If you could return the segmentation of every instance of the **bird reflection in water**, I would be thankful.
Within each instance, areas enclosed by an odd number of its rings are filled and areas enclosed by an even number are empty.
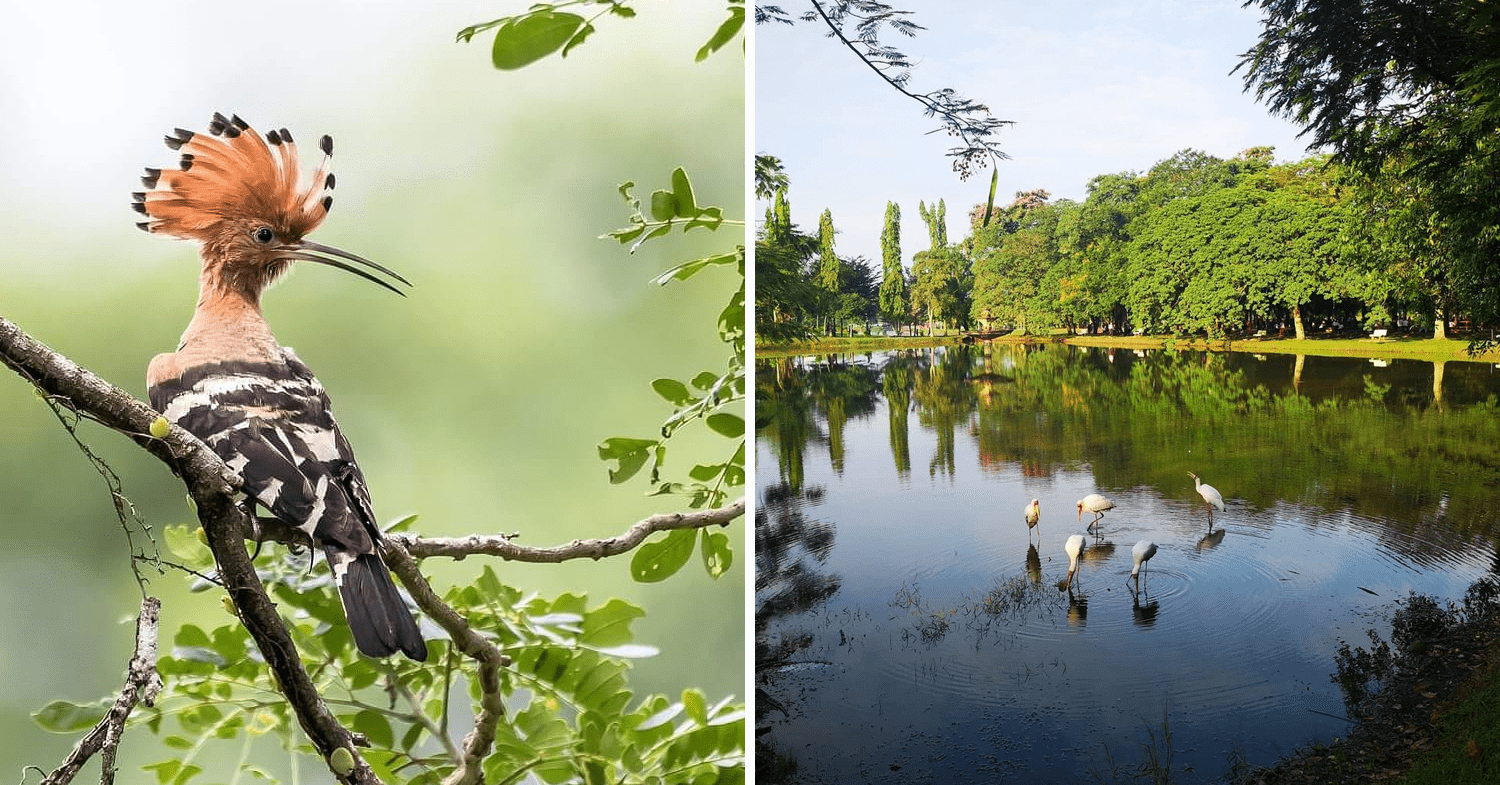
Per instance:
[[[1148,628],[1154,626],[1158,611],[1158,602],[1154,600],[1141,604],[1139,594],[1133,599],[1133,623],[1144,628]]]
[[[1069,596],[1069,603],[1067,613],[1067,621],[1070,626],[1083,628],[1086,624],[1086,620],[1088,607],[1088,598],[1081,595],[1073,595],[1070,591]]]
[[[1196,550],[1200,552],[1217,547],[1222,541],[1226,533],[1225,529],[1221,528],[1207,534],[1199,539],[1196,544]]]
[[[1080,557],[1092,566],[1096,566],[1112,558],[1116,549],[1116,543],[1102,540],[1100,536],[1096,534],[1095,542],[1089,544],[1088,550]]]
[[[1039,585],[1042,583],[1042,576],[1040,556],[1036,545],[1032,544],[1028,548],[1025,560],[1025,572],[1034,584]]]

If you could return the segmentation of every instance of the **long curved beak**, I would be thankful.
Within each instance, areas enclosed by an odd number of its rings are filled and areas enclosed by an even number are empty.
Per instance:
[[[300,241],[277,247],[278,257],[286,259],[315,262],[338,268],[373,282],[404,297],[405,293],[392,284],[360,268],[339,259],[347,260],[382,273],[409,287],[411,283],[398,273],[377,263],[343,250],[306,240]]]

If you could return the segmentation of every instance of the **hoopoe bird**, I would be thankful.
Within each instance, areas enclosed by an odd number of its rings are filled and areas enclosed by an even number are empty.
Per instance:
[[[146,169],[145,191],[133,193],[133,208],[150,219],[137,225],[145,231],[199,242],[202,266],[196,310],[175,352],[157,355],[147,367],[149,401],[164,417],[199,437],[242,476],[250,507],[260,505],[281,521],[307,533],[328,559],[355,643],[363,654],[380,658],[398,651],[419,662],[428,656],[422,636],[377,549],[381,539],[366,482],[350,446],[335,421],[325,389],[291,349],[279,346],[261,312],[261,294],[298,260],[331,265],[401,293],[394,285],[360,268],[368,268],[410,286],[398,273],[358,256],[304,239],[323,221],[331,207],[335,177],[328,169],[333,139],[324,135],[318,144],[325,156],[306,190],[301,190],[296,145],[286,128],[259,135],[237,116],[215,114],[206,135],[177,128],[165,143],[180,154],[179,169]]]

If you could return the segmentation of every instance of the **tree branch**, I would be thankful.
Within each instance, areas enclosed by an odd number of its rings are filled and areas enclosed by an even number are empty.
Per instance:
[[[127,666],[126,679],[119,696],[105,716],[76,745],[61,765],[42,780],[40,785],[64,785],[71,782],[81,768],[94,753],[101,752],[101,785],[113,785],[115,770],[115,757],[127,719],[138,702],[151,706],[163,685],[155,666],[156,659],[160,600],[153,597],[145,597],[142,603],[136,626],[136,641],[134,653]]]
[[[725,526],[745,513],[746,500],[742,498],[724,507],[695,512],[657,514],[639,521],[624,533],[606,539],[576,540],[569,545],[546,548],[535,548],[518,545],[505,535],[473,535],[461,538],[425,538],[399,534],[387,536],[387,540],[400,545],[409,555],[418,559],[445,556],[460,560],[470,555],[480,554],[494,556],[507,560],[534,563],[555,563],[578,558],[598,559],[624,553],[636,547],[648,536],[656,532],[682,529],[703,528],[713,525]]]
[[[309,739],[332,768],[329,756],[342,747],[352,756],[353,768],[347,774],[333,773],[346,783],[374,783],[380,781],[358,754],[352,734],[328,711],[303,665],[294,644],[254,570],[246,552],[243,534],[251,526],[236,497],[242,480],[205,444],[180,427],[172,426],[164,439],[149,437],[149,427],[159,415],[146,404],[100,378],[25,333],[13,323],[0,316],[0,361],[48,396],[114,430],[124,433],[172,469],[183,481],[192,498],[225,587],[241,621],[246,626]]]
[[[476,662],[479,668],[480,706],[473,729],[464,739],[462,758],[456,770],[444,781],[445,785],[476,785],[483,781],[482,761],[492,748],[496,727],[505,712],[501,694],[499,670],[511,662],[491,641],[473,630],[468,621],[441,600],[421,573],[418,564],[400,540],[387,537],[382,548],[382,554],[389,568],[399,577],[414,601],[429,617],[447,631],[455,648]]]
[[[273,518],[251,519],[238,502],[241,479],[205,444],[175,425],[162,440],[146,435],[158,413],[23,333],[16,325],[0,317],[0,360],[57,403],[123,433],[164,462],[182,478],[194,502],[225,587],[243,624],[250,632],[309,738],[326,760],[340,747],[353,755],[354,771],[338,777],[347,783],[371,783],[379,781],[355,751],[355,738],[327,709],[304,668],[288,632],[255,573],[245,547],[245,538],[258,537],[296,546],[311,545],[305,533]],[[488,555],[511,561],[555,563],[578,558],[598,559],[629,552],[655,532],[728,525],[745,514],[746,502],[743,498],[717,509],[649,516],[617,536],[543,548],[516,545],[507,535],[477,535],[461,538],[425,538],[401,534],[387,534],[382,544],[383,558],[427,616],[446,630],[456,650],[477,663],[480,698],[474,729],[465,737],[446,785],[476,785],[483,782],[482,760],[492,751],[497,724],[505,717],[499,671],[511,663],[498,647],[439,597],[420,571],[419,559],[442,556],[461,559],[471,555]],[[154,675],[154,625],[151,662]]]

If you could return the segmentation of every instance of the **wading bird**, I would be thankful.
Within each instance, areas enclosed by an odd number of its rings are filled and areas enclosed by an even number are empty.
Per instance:
[[[370,657],[384,657],[398,650],[416,661],[427,658],[426,643],[377,550],[381,538],[365,481],[350,446],[334,420],[328,396],[307,366],[289,349],[279,346],[260,310],[263,291],[297,261],[317,262],[351,272],[400,293],[394,285],[355,265],[374,270],[410,286],[399,274],[359,256],[303,239],[322,222],[331,206],[335,177],[327,168],[333,140],[324,135],[318,144],[325,156],[306,190],[300,190],[297,151],[290,133],[281,128],[261,136],[238,117],[215,114],[206,134],[179,129],[165,139],[168,147],[180,154],[179,169],[146,169],[145,191],[134,193],[133,209],[149,218],[137,225],[146,232],[199,242],[201,259],[200,292],[195,312],[175,352],[156,355],[146,373],[151,403],[163,415],[203,440],[243,479],[249,507],[262,506],[282,522],[304,531],[327,556],[357,648]]]
[[[1225,508],[1222,494],[1213,486],[1203,483],[1196,474],[1189,472],[1187,473],[1194,478],[1196,490],[1209,506],[1209,526],[1212,530],[1214,507],[1222,512]]]
[[[1038,525],[1040,514],[1039,499],[1033,499],[1024,511],[1024,515],[1025,521],[1028,527],[1028,538],[1030,535],[1030,531]]]
[[[1105,511],[1116,508],[1115,503],[1100,494],[1090,494],[1077,502],[1078,518],[1080,523],[1083,512],[1087,511],[1095,515],[1088,527],[1092,529],[1103,518]]]
[[[1059,588],[1071,592],[1071,586],[1079,565],[1079,558],[1085,547],[1085,536],[1080,534],[1076,534],[1069,537],[1065,545],[1065,551],[1069,557],[1069,569],[1066,580]]]
[[[1135,589],[1139,592],[1140,582],[1140,572],[1145,568],[1147,563],[1157,552],[1156,544],[1148,540],[1142,540],[1135,544],[1132,550],[1132,557],[1133,565],[1130,577],[1135,580]]]

